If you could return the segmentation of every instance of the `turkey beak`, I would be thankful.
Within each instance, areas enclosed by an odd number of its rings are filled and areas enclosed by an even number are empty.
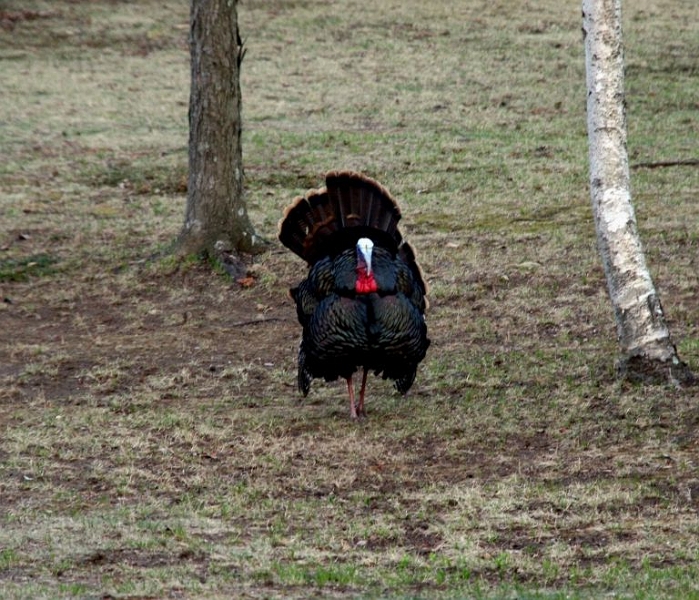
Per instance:
[[[366,265],[366,270],[368,276],[372,273],[372,258],[373,242],[368,238],[362,238],[358,240],[357,247]]]

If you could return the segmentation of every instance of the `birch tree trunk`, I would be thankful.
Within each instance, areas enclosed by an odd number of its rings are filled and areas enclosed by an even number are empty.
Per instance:
[[[241,136],[241,94],[239,76],[242,48],[238,31],[236,0],[191,0],[190,25],[191,83],[189,111],[189,164],[188,193],[184,224],[178,240],[179,251],[185,254],[206,253],[212,256],[228,255],[237,251],[253,252],[262,244],[262,240],[257,237],[249,220],[243,194],[243,174]]]
[[[627,147],[627,137],[624,90],[624,63],[621,22],[621,0],[582,0],[587,82],[587,121],[589,145],[590,189],[599,251],[603,262],[611,302],[613,306],[621,352],[619,375],[632,380],[687,382],[694,379],[688,368],[679,358],[670,336],[661,304],[645,261],[631,199]]]

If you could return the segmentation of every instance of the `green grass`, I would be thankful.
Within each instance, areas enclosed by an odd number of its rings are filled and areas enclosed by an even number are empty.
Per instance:
[[[0,7],[4,118],[0,126],[0,220],[0,433],[0,597],[415,598],[699,598],[699,479],[696,474],[699,410],[693,390],[620,384],[615,378],[615,328],[596,247],[588,191],[584,72],[579,7],[549,0],[536,4],[427,2],[387,3],[258,0],[238,5],[247,52],[242,71],[246,200],[259,234],[272,241],[283,209],[295,196],[321,184],[325,170],[352,167],[378,179],[400,200],[405,234],[415,247],[431,288],[428,324],[433,343],[408,397],[398,397],[387,382],[371,379],[365,423],[350,423],[343,385],[317,383],[303,402],[295,389],[298,326],[286,290],[302,277],[305,266],[278,245],[248,263],[249,288],[193,258],[182,263],[166,255],[185,215],[189,75],[186,2],[32,2]],[[699,28],[692,0],[662,8],[646,1],[625,7],[629,150],[632,165],[697,158],[693,53]],[[699,169],[690,166],[632,169],[633,196],[646,254],[681,357],[697,370],[696,209]]]
[[[56,270],[54,266],[58,259],[45,254],[39,254],[20,259],[10,259],[0,262],[0,281],[26,281],[31,278],[54,274]]]

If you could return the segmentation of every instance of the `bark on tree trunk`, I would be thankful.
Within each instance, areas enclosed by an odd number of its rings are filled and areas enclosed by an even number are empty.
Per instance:
[[[241,95],[239,77],[242,48],[238,32],[236,0],[192,0],[190,18],[191,87],[189,111],[189,167],[188,192],[184,225],[178,240],[179,251],[185,254],[205,252],[214,257],[237,251],[254,252],[262,246],[262,240],[256,235],[248,217],[243,194],[243,176],[241,134]]]
[[[631,380],[689,382],[693,377],[686,364],[680,361],[665,321],[663,310],[645,261],[631,199],[626,137],[627,133],[624,92],[624,63],[621,24],[621,0],[582,0],[587,80],[587,118],[589,149],[591,198],[596,227],[598,246],[604,267],[610,298],[613,306],[621,350],[620,375]]]

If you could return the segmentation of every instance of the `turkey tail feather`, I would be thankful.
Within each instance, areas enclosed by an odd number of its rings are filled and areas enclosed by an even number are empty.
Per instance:
[[[312,264],[325,252],[332,251],[332,244],[352,238],[359,238],[372,232],[380,236],[396,249],[401,245],[402,237],[397,227],[401,216],[399,207],[387,189],[373,179],[352,171],[332,171],[326,174],[326,186],[316,190],[311,190],[303,196],[297,197],[285,211],[279,227],[279,238],[282,243],[303,259]],[[331,235],[340,232],[339,236]]]

